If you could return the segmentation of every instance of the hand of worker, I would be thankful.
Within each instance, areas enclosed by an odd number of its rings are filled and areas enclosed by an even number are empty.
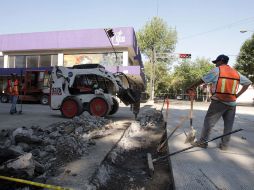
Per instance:
[[[196,95],[195,90],[192,88],[188,88],[186,91],[188,96],[192,98],[194,98]]]

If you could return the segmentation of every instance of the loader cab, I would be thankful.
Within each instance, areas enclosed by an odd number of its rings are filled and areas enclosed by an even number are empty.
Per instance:
[[[76,95],[77,94],[94,94],[94,92],[95,90],[100,88],[101,89],[105,92],[103,93],[108,93],[115,94],[116,89],[115,88],[113,82],[101,76],[94,74],[86,74],[84,75],[77,75],[74,80],[74,82],[71,88],[69,88],[70,94]]]

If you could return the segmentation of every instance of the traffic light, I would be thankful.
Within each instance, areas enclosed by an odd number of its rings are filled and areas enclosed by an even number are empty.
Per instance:
[[[109,29],[105,29],[106,32],[109,37],[112,38],[114,36],[114,32],[112,28],[107,28]]]
[[[179,54],[179,58],[186,59],[187,58],[191,58],[191,54]]]

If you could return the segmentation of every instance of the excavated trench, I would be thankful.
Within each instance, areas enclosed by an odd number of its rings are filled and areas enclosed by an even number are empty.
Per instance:
[[[91,189],[108,190],[152,190],[156,189],[161,190],[168,190],[173,189],[173,180],[171,172],[171,168],[168,160],[161,161],[154,164],[155,170],[154,175],[150,176],[148,168],[147,159],[146,155],[149,151],[154,157],[166,155],[166,147],[162,153],[157,153],[157,148],[165,131],[165,125],[159,111],[155,112],[148,112],[139,118],[141,122],[133,122],[116,146],[105,158],[98,169],[90,180],[90,184],[93,188]]]

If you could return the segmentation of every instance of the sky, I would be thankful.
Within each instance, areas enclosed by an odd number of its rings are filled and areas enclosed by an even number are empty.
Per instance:
[[[216,58],[219,54],[225,54],[230,56],[230,64],[233,65],[242,45],[244,41],[250,38],[254,31],[254,0],[127,0],[123,1],[117,0],[91,0],[89,1],[83,0],[2,0],[0,2],[1,9],[0,14],[1,21],[0,34],[6,34],[65,30],[95,28],[122,27],[133,27],[137,33],[145,24],[155,16],[159,16],[171,27],[176,28],[178,36],[175,53],[188,53],[192,54],[192,61],[199,57],[203,57],[212,60]],[[240,30],[249,30],[245,33],[240,33]]]

